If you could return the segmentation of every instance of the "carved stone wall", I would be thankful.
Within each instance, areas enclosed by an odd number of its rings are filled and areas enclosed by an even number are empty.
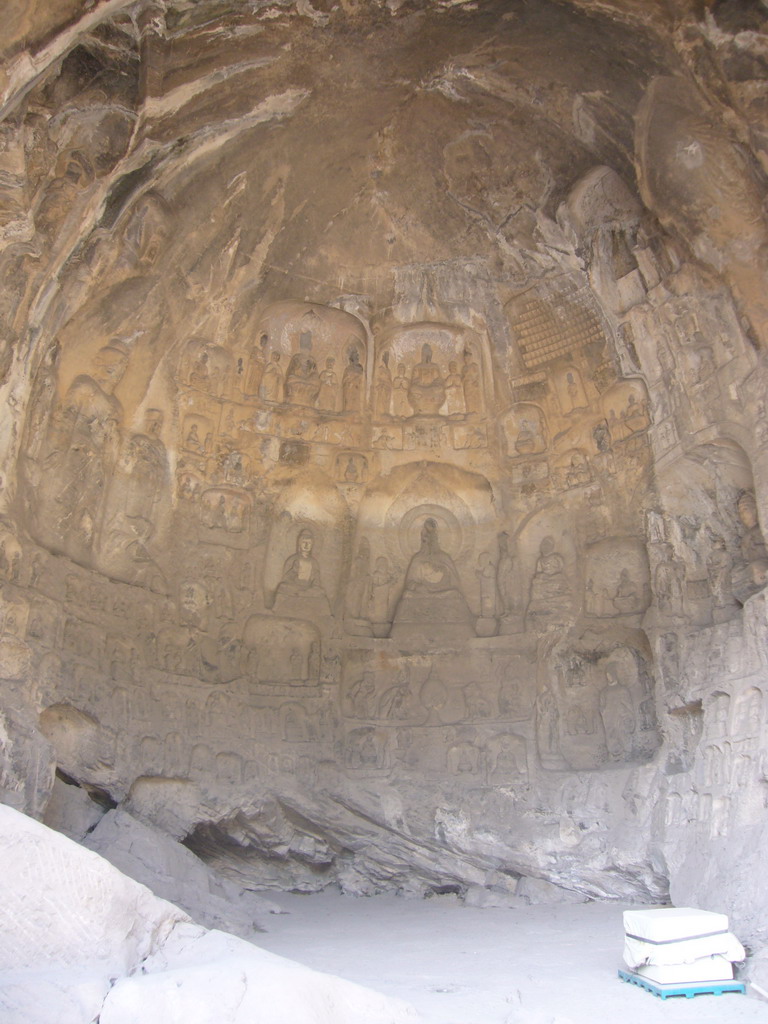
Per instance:
[[[724,68],[717,98],[689,73],[693,46],[663,32],[553,4],[450,10],[361,10],[256,12],[168,2],[83,19],[34,77],[8,54],[2,202],[3,356],[0,659],[4,798],[42,815],[54,769],[180,835],[220,868],[258,883],[312,889],[336,880],[350,892],[486,887],[510,893],[528,876],[593,896],[700,901],[714,893],[759,938],[761,903],[728,864],[756,865],[764,828],[766,501],[765,311],[757,279],[767,240],[760,200],[763,128]],[[688,19],[701,47],[725,45],[709,23]],[[355,39],[340,67],[324,58],[341,39]],[[391,28],[391,53],[376,49]]]

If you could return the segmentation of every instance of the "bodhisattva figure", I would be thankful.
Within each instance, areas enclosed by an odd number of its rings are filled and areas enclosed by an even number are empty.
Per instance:
[[[50,453],[46,461],[46,477],[41,492],[44,507],[46,492],[54,494],[55,507],[51,509],[61,536],[71,538],[75,546],[89,547],[100,524],[104,501],[117,458],[122,411],[121,403],[113,394],[127,367],[128,355],[124,345],[116,339],[97,353],[92,375],[80,374],[72,383],[52,424],[48,447]]]
[[[376,684],[374,672],[370,669],[366,669],[361,678],[352,685],[348,694],[352,715],[357,718],[370,718],[374,716],[376,699]]]
[[[317,407],[324,410],[336,411],[337,407],[337,401],[338,379],[335,370],[335,359],[332,357],[327,357],[324,370],[320,374],[320,389],[317,403]]]
[[[737,504],[738,515],[744,530],[740,544],[741,564],[734,573],[734,595],[742,603],[765,586],[768,581],[768,553],[758,519],[757,506],[754,494],[750,491],[744,491],[739,497]]]
[[[133,435],[129,440],[122,462],[121,493],[111,495],[112,501],[121,505],[127,515],[144,516],[151,519],[153,509],[168,478],[168,463],[166,450],[161,438],[163,419],[163,410],[150,409],[145,414],[144,433]]]
[[[374,395],[373,399],[374,413],[380,416],[389,415],[393,386],[392,375],[389,369],[389,353],[385,352],[376,371],[374,382]]]
[[[448,365],[448,374],[445,380],[446,397],[446,409],[448,415],[460,415],[466,412],[463,381],[456,362],[451,360]]]
[[[343,374],[342,383],[343,411],[360,412],[362,408],[364,385],[364,369],[360,362],[360,353],[358,347],[353,345],[348,354],[348,362]]]
[[[408,400],[415,414],[430,415],[437,415],[446,398],[446,391],[440,368],[432,362],[432,350],[429,344],[423,344],[422,349],[422,359],[414,368],[408,390]]]
[[[505,530],[497,535],[498,549],[498,559],[496,567],[496,578],[498,601],[498,611],[501,616],[520,613],[520,586],[515,582],[514,569],[514,558],[509,551],[509,536]]]
[[[409,381],[406,372],[405,364],[399,363],[397,367],[397,373],[393,382],[392,409],[393,415],[400,417],[405,417],[409,416],[411,411],[408,396]]]
[[[264,369],[258,395],[266,401],[275,402],[283,401],[283,372],[280,366],[281,353],[273,350],[270,356],[270,360]]]
[[[489,619],[493,618],[497,612],[496,568],[493,563],[489,551],[484,551],[479,555],[477,567],[475,571],[479,581],[480,593],[481,617]]]
[[[466,349],[463,354],[462,378],[465,404],[467,414],[477,414],[482,412],[482,390],[480,370],[478,363],[474,359],[470,350]]]
[[[604,729],[608,754],[613,761],[625,760],[631,753],[634,734],[637,726],[635,709],[631,693],[627,687],[621,683],[619,666],[609,663],[606,669],[607,685],[602,691],[599,698],[599,707]]]
[[[715,622],[725,621],[738,606],[734,600],[732,571],[733,565],[733,559],[728,551],[725,540],[721,534],[710,530],[710,539],[711,549],[706,562],[707,572],[713,603],[713,613]]]
[[[451,556],[440,547],[437,521],[430,517],[424,521],[421,532],[421,546],[411,559],[406,574],[404,587],[394,616],[392,636],[403,635],[406,630],[418,640],[421,631],[426,639],[434,635],[436,630],[455,639],[474,636],[474,623],[462,591],[461,581]]]
[[[660,611],[682,619],[685,614],[685,602],[686,570],[685,563],[675,557],[672,545],[668,543],[659,544],[660,558],[654,574],[654,588]]]
[[[347,613],[354,618],[360,618],[365,616],[367,608],[367,595],[370,582],[370,572],[371,554],[369,541],[364,536],[361,540],[351,567],[346,596]]]
[[[560,741],[559,728],[560,716],[556,698],[551,689],[545,685],[540,691],[536,699],[536,731],[537,745],[540,757],[544,762],[560,755]]]
[[[390,571],[388,559],[384,556],[377,556],[374,569],[371,575],[368,595],[367,612],[368,618],[372,623],[375,636],[385,635],[389,631],[390,599],[392,585],[396,582],[396,576]]]
[[[300,612],[306,610],[308,602],[314,611],[328,613],[329,609],[328,600],[322,585],[319,563],[313,554],[314,538],[311,531],[305,527],[297,536],[295,552],[286,559],[283,569],[282,578],[277,588],[274,608],[280,614],[300,616]]]
[[[498,613],[498,603],[496,568],[488,551],[483,551],[479,556],[475,573],[478,579],[480,594],[480,615],[476,622],[476,631],[478,636],[492,636],[496,634],[498,627],[498,622],[496,617]]]
[[[244,384],[244,393],[250,395],[258,395],[267,361],[266,356],[266,348],[268,344],[268,335],[262,334],[257,344],[252,345],[249,355]]]

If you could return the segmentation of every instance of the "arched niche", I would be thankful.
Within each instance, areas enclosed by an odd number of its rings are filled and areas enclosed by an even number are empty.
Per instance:
[[[559,505],[551,504],[522,522],[515,535],[514,542],[518,556],[517,569],[526,629],[539,632],[575,621],[580,608],[579,598],[581,571],[573,522],[566,509]]]
[[[353,586],[349,593],[346,610],[348,618],[366,618],[373,622],[390,622],[402,593],[409,564],[422,544],[422,532],[428,519],[433,521],[438,545],[454,565],[458,576],[458,585],[474,615],[479,615],[480,594],[477,569],[481,554],[495,545],[497,519],[492,488],[485,476],[448,465],[423,461],[403,465],[369,483],[360,505],[353,548]],[[368,606],[358,600],[359,594],[367,591],[363,574],[368,565]]]
[[[575,245],[588,254],[590,279],[595,291],[614,312],[621,314],[645,298],[644,271],[653,284],[658,283],[658,277],[648,273],[647,260],[641,268],[636,254],[638,249],[638,232],[642,219],[642,206],[638,198],[611,167],[597,165],[576,181],[567,199],[558,211],[558,221],[572,237]]]
[[[649,401],[647,389],[644,382],[639,379],[627,379],[619,381],[606,390],[600,400],[601,406],[612,443],[622,441],[648,428],[650,424]]]
[[[257,322],[254,336],[238,351],[241,390],[244,395],[265,397],[270,401],[283,401],[328,412],[362,412],[367,394],[368,348],[366,329],[358,317],[339,309],[315,303],[283,301],[266,306]],[[280,369],[270,384],[269,377],[276,363]]]
[[[284,470],[273,475],[272,484],[279,489],[268,539],[263,581],[266,607],[274,609],[277,614],[314,620],[332,614],[336,609],[347,543],[349,510],[335,483],[321,470],[312,465],[293,473]]]
[[[186,343],[182,351],[178,373],[179,383],[219,397],[227,390],[233,366],[232,355],[222,346],[201,338],[193,338]]]
[[[641,538],[629,537],[607,538],[590,545],[585,554],[584,568],[585,584],[585,614],[603,618],[613,618],[644,613],[650,601],[650,579],[647,549]]]
[[[763,588],[768,580],[768,555],[759,517],[752,466],[746,451],[732,439],[721,438],[694,448],[659,473],[658,486],[662,499],[664,517],[652,519],[650,532],[652,573],[658,581],[661,566],[672,567],[681,584],[682,597],[673,608],[665,609],[666,593],[656,593],[661,608],[701,625],[733,619],[743,602]]]
[[[493,406],[493,381],[487,340],[469,328],[443,323],[424,321],[412,324],[392,326],[378,334],[375,340],[374,397],[374,413],[379,416],[409,417],[413,415],[437,415],[461,418],[488,415]],[[386,389],[391,378],[391,396],[387,402]]]
[[[502,419],[502,431],[507,455],[511,458],[524,458],[531,455],[541,454],[547,450],[549,442],[547,423],[544,411],[536,404],[528,402],[521,402],[514,405]]]
[[[651,653],[647,638],[641,630],[618,626],[574,630],[568,633],[552,632],[541,641],[535,713],[536,744],[542,767],[554,770],[602,770],[649,761],[660,744],[651,671]]]

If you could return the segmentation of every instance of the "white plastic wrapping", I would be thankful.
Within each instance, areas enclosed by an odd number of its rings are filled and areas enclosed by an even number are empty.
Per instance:
[[[701,958],[689,964],[661,965],[640,965],[635,972],[640,976],[659,984],[689,984],[713,981],[733,980],[733,967],[730,961],[720,956]]]
[[[624,946],[624,961],[633,971],[647,965],[659,967],[693,963],[702,959],[717,956],[731,962],[743,960],[746,954],[741,943],[728,929],[728,915],[691,908],[664,908],[649,910],[632,910],[624,912],[625,941]]]

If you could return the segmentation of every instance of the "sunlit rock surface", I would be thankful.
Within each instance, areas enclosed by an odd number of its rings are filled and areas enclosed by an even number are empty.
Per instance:
[[[191,1021],[240,1024],[257,1019],[267,1024],[417,1024],[416,1012],[407,1004],[267,952],[223,931],[209,931],[191,921],[184,913],[125,876],[99,856],[8,807],[0,806],[0,864],[4,885],[0,947],[0,1012],[6,1024],[88,1024],[97,1019],[108,1024],[140,1020],[180,1024]]]

